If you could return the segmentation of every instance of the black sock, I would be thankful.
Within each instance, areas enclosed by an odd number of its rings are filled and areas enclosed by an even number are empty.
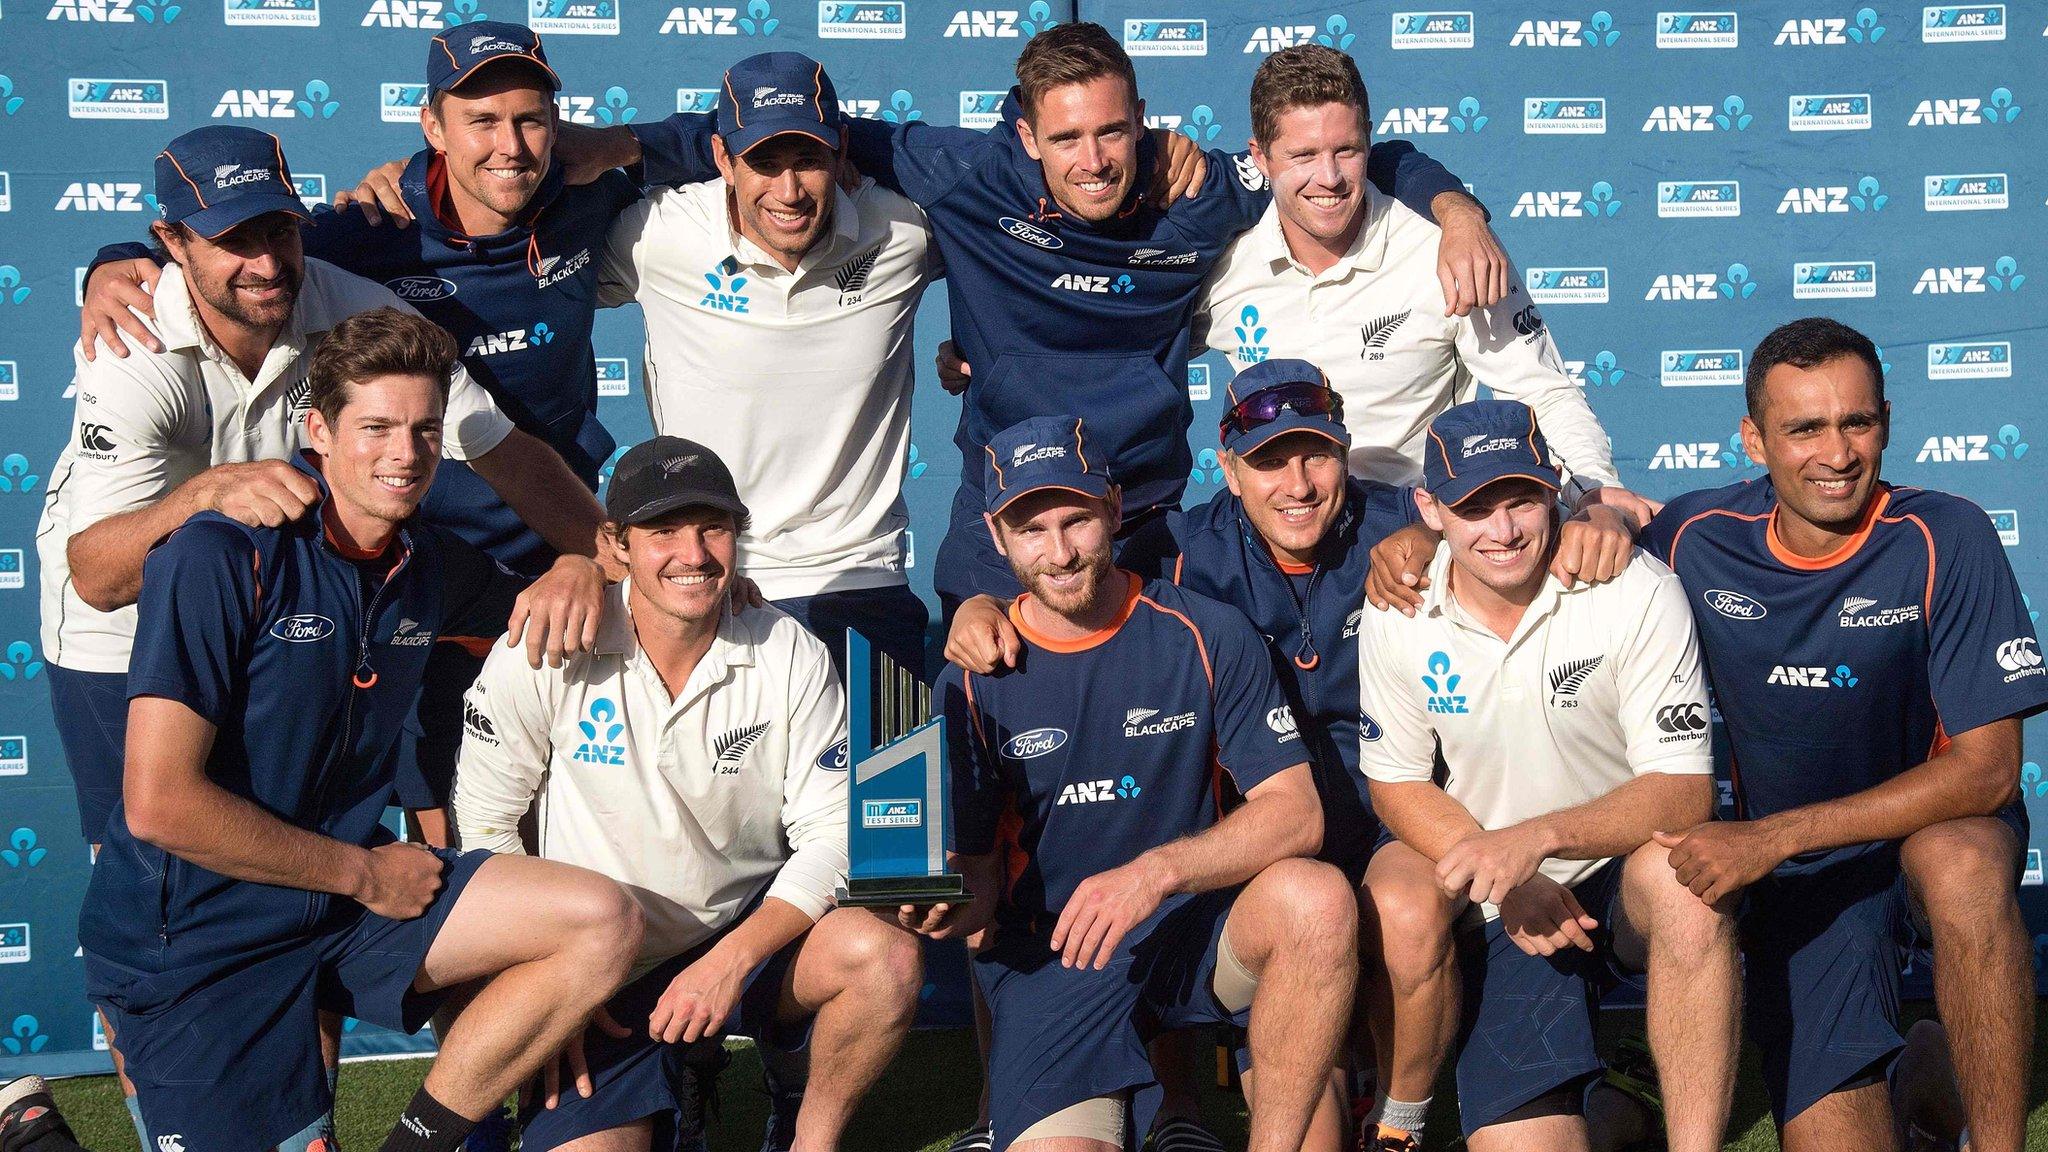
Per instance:
[[[403,1112],[382,1146],[382,1152],[453,1152],[460,1148],[476,1122],[456,1114],[431,1096],[423,1084]]]

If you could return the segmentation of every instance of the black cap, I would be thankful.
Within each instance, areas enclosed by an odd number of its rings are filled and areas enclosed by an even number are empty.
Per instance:
[[[620,458],[614,470],[606,498],[607,518],[621,526],[642,523],[681,508],[700,505],[728,511],[743,522],[750,516],[727,466],[713,450],[690,440],[671,436],[658,436],[633,447]]]

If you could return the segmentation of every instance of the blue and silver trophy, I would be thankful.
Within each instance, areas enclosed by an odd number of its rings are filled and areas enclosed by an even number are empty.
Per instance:
[[[962,877],[946,870],[946,854],[951,845],[950,774],[943,716],[932,717],[930,686],[850,629],[847,634],[849,799],[848,882],[837,898],[841,906],[885,906],[965,902],[968,897]]]

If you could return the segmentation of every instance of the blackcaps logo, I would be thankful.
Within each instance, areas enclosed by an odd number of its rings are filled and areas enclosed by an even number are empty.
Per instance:
[[[1059,445],[1040,445],[1036,443],[1027,443],[1016,447],[1013,451],[1010,467],[1014,468],[1039,460],[1063,457],[1067,454],[1065,448]]]

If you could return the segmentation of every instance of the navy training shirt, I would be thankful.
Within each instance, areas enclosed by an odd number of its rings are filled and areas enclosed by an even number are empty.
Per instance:
[[[1808,560],[1789,551],[1776,536],[1777,493],[1767,478],[1676,496],[1646,529],[1641,544],[1678,573],[1692,606],[1715,697],[1732,745],[1732,770],[1740,818],[1750,819],[1862,792],[1932,758],[1953,734],[2048,707],[2048,678],[2024,601],[1995,530],[1982,508],[1953,494],[1880,484],[1859,531],[1831,556]],[[1862,845],[1794,858],[1781,871],[1807,871],[1874,848]]]
[[[1013,88],[1000,123],[985,132],[914,122],[849,121],[850,153],[861,173],[918,204],[929,216],[950,280],[951,337],[973,369],[954,440],[965,461],[951,516],[955,525],[980,520],[983,450],[996,433],[1030,416],[1075,413],[1087,419],[1090,441],[1114,461],[1128,521],[1156,507],[1178,505],[1193,463],[1185,438],[1193,416],[1186,388],[1192,316],[1206,277],[1229,243],[1256,222],[1270,201],[1265,180],[1246,155],[1212,151],[1200,195],[1159,209],[1144,198],[1156,151],[1148,134],[1139,144],[1137,190],[1119,217],[1100,225],[1066,217],[1051,198],[1040,163],[1026,152],[1014,128],[1022,108]],[[633,126],[649,181],[682,183],[718,177],[710,149],[712,116],[680,113],[653,124]],[[1456,177],[1403,141],[1373,146],[1368,173],[1375,183],[1430,220],[1429,201],[1439,192],[1463,189]]]
[[[1011,925],[1048,927],[1081,881],[1129,862],[1152,848],[1207,829],[1218,820],[1219,773],[1227,772],[1241,793],[1308,758],[1264,647],[1250,623],[1237,610],[1170,584],[1119,571],[1128,584],[1122,611],[1109,629],[1077,642],[1053,642],[1018,624],[1025,652],[1018,668],[987,677],[947,666],[938,685],[953,763],[956,851],[969,856],[1009,847],[1013,877],[1001,913]]]
[[[1155,575],[1240,610],[1266,638],[1279,683],[1298,720],[1323,805],[1326,831],[1319,859],[1356,870],[1365,867],[1380,829],[1372,812],[1367,781],[1359,767],[1360,700],[1358,635],[1371,549],[1385,537],[1419,518],[1411,489],[1348,476],[1344,507],[1319,545],[1313,566],[1282,565],[1245,515],[1242,501],[1226,489],[1201,506],[1157,518],[1125,544],[1119,563],[1148,576]]]
[[[392,789],[391,750],[412,709],[434,640],[446,637],[493,637],[502,633],[514,599],[527,583],[447,531],[412,521],[402,527],[390,551],[377,560],[352,559],[329,539],[321,510],[278,528],[251,528],[212,512],[196,514],[152,551],[145,563],[128,694],[175,699],[207,719],[218,729],[205,766],[210,781],[290,824],[363,847],[391,839],[379,823]],[[80,942],[95,957],[149,973],[208,966],[329,928],[363,913],[360,904],[332,895],[231,879],[134,838],[117,806],[80,916]],[[303,457],[296,466],[319,478]]]
[[[370,224],[359,211],[320,206],[302,229],[305,254],[382,284],[458,340],[464,365],[520,430],[547,443],[592,490],[616,443],[597,418],[597,385],[592,340],[599,270],[607,237],[617,215],[641,196],[625,172],[610,171],[588,185],[567,185],[553,166],[536,192],[526,221],[493,236],[471,237],[443,220],[437,208],[445,194],[445,171],[440,153],[425,148],[409,159],[400,188],[416,222],[409,228]],[[515,571],[534,577],[545,571],[556,555],[467,464],[444,458],[422,509],[424,519],[452,530]],[[93,262],[152,256],[146,245],[120,244],[102,248]]]

